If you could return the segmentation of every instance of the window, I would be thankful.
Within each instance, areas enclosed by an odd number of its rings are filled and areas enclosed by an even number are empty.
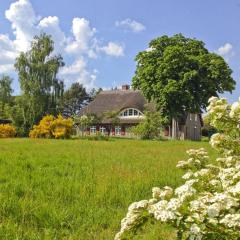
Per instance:
[[[121,117],[136,117],[143,116],[143,113],[136,109],[132,108],[129,108],[124,110],[118,115]]]
[[[192,113],[188,114],[190,115],[190,121],[192,121]]]
[[[105,134],[105,132],[106,128],[102,126],[100,128],[100,132],[101,134]]]
[[[115,129],[115,135],[121,135],[121,127],[120,126],[116,126]]]
[[[91,126],[90,129],[90,134],[96,134],[96,126]]]

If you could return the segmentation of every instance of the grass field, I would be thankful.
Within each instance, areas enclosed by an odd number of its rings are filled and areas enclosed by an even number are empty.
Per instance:
[[[161,141],[163,142],[128,140],[96,141],[80,140],[42,140],[20,139],[5,139],[0,141],[0,239],[9,240],[14,239],[33,239],[67,239],[71,240],[80,239],[88,240],[97,239],[112,239],[119,228],[120,221],[125,214],[128,206],[132,201],[151,198],[151,187],[156,186],[162,186],[166,185],[177,186],[181,183],[181,172],[175,168],[177,161],[186,158],[185,151],[190,148],[204,147],[209,150],[212,158],[215,154],[207,142]],[[156,234],[161,226],[157,225],[148,233],[144,228],[135,239],[155,240],[160,239],[173,239],[174,232],[166,227],[162,228],[160,237]]]

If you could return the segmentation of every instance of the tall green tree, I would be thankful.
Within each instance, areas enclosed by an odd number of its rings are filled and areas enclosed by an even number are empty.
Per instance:
[[[161,110],[162,114],[170,119],[179,117],[184,112],[199,112],[207,106],[208,99],[212,96],[217,96],[225,91],[231,92],[235,87],[235,82],[231,76],[232,72],[228,65],[222,57],[208,51],[203,42],[195,39],[187,38],[180,34],[177,34],[172,37],[164,36],[155,39],[150,42],[148,49],[139,53],[136,57],[137,65],[135,75],[133,78],[132,84],[135,89],[141,89],[146,98],[150,101],[155,101],[158,109]]]
[[[61,55],[53,55],[54,47],[54,43],[50,36],[43,33],[40,36],[36,36],[32,42],[30,50],[25,53],[22,52],[16,60],[15,67],[18,73],[22,95],[20,100],[18,100],[18,105],[21,109],[25,132],[28,132],[34,124],[38,123],[45,114],[55,114],[58,112],[64,89],[63,81],[61,81],[57,78],[57,74],[60,68],[64,66],[64,63]]]
[[[93,101],[100,92],[104,90],[102,88],[98,88],[98,89],[93,88],[89,93],[89,101]]]
[[[64,92],[63,99],[63,115],[68,116],[73,116],[77,114],[81,109],[83,107],[89,102],[89,95],[83,85],[78,83],[73,83],[69,89]]]
[[[12,94],[13,92],[13,90],[11,86],[12,82],[12,78],[11,78],[8,76],[4,75],[0,77],[0,118],[8,118],[9,116],[7,112],[8,112],[9,107],[13,100]]]

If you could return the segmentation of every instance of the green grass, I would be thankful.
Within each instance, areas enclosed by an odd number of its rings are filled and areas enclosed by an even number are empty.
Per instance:
[[[0,239],[27,239],[31,240],[40,239],[67,239],[71,240],[80,239],[88,240],[97,239],[113,239],[114,235],[118,230],[120,221],[125,214],[128,206],[131,202],[151,198],[151,187],[169,185],[176,187],[181,183],[181,171],[175,168],[177,161],[186,158],[185,151],[190,148],[204,147],[209,150],[212,158],[215,154],[207,142],[167,141],[158,142],[154,141],[121,140],[103,141],[73,140],[42,140],[20,139],[5,139],[0,141]],[[174,232],[169,228],[156,225],[147,231],[150,226],[145,228],[136,239],[144,239],[149,240],[173,238]],[[161,227],[161,236],[157,236]]]

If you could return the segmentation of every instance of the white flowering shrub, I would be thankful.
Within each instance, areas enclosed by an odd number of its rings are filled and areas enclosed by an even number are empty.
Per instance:
[[[184,184],[174,190],[170,187],[159,188],[155,186],[152,190],[152,198],[148,200],[144,200],[134,203],[129,206],[127,215],[121,222],[121,230],[115,235],[115,240],[125,239],[128,234],[134,231],[145,222],[146,218],[154,218],[161,222],[170,224],[176,228],[177,239],[194,240],[210,240],[214,239],[221,240],[236,240],[240,239],[240,100],[232,105],[229,105],[225,99],[219,99],[213,96],[209,101],[208,113],[211,125],[217,129],[219,133],[215,134],[211,137],[210,143],[212,147],[218,150],[221,157],[210,163],[207,153],[204,149],[192,150],[186,151],[190,159],[178,162],[177,167],[185,170],[185,174],[181,177],[185,180]]]

